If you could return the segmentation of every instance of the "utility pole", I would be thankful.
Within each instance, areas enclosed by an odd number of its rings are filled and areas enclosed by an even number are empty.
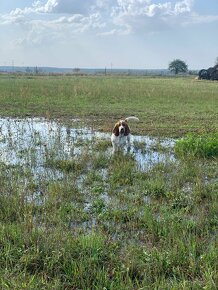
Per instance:
[[[12,60],[12,72],[14,75],[14,60]]]

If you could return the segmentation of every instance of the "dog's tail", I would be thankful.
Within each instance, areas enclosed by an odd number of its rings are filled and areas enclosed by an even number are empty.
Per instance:
[[[138,118],[134,116],[131,116],[126,118],[125,117],[125,121],[129,122],[127,121],[131,120],[134,120],[139,121],[139,119]]]

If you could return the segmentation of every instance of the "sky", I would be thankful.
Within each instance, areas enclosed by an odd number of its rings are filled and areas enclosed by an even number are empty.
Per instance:
[[[45,66],[69,68],[116,68],[139,69],[167,69],[171,60],[180,59],[188,64],[189,69],[196,69],[207,68],[214,65],[218,54],[218,0],[110,0],[4,0],[0,0],[0,66],[8,65],[23,66]]]

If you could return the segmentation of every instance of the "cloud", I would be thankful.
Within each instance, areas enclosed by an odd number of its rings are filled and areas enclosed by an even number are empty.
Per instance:
[[[37,13],[52,13],[52,12],[58,4],[56,0],[48,0],[48,2],[44,5],[42,5],[40,1],[35,1],[31,7],[25,7],[24,9],[16,8],[16,9],[11,11],[9,15],[17,17],[16,16],[32,14]]]
[[[191,12],[193,4],[194,4],[194,1],[192,0],[186,0],[178,2],[175,5],[174,12],[176,15],[184,13],[188,13]]]
[[[167,1],[141,0],[51,0],[45,1],[36,1],[30,6],[23,9],[17,8],[13,10],[8,14],[0,15],[0,25],[6,25],[15,24],[19,26],[25,27],[25,32],[28,31],[26,41],[30,41],[39,42],[46,37],[55,39],[62,38],[66,35],[73,35],[81,33],[91,32],[99,36],[125,35],[133,33],[138,33],[143,34],[148,33],[159,32],[165,29],[171,29],[178,26],[196,24],[207,22],[217,21],[218,16],[203,16],[199,15],[194,12],[194,0]]]

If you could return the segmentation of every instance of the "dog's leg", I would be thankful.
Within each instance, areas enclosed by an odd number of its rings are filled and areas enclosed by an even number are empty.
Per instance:
[[[131,152],[130,151],[131,146],[130,139],[130,135],[128,135],[127,138],[127,153]]]
[[[112,150],[112,154],[115,154],[116,150],[116,148],[114,144],[115,143],[112,143],[113,149]]]
[[[112,154],[116,154],[115,153],[117,149],[117,147],[114,140],[112,139],[114,138],[111,139],[112,143],[111,141],[112,145]]]

